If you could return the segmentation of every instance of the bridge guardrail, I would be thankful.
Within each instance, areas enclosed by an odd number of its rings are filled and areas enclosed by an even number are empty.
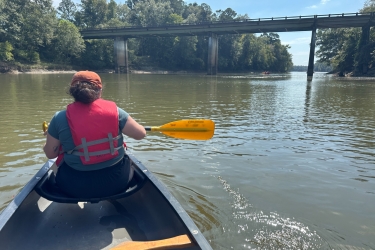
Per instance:
[[[356,12],[357,13],[351,13],[329,14],[317,15],[295,16],[275,17],[267,18],[245,19],[241,19],[226,21],[212,21],[193,23],[186,23],[172,24],[149,26],[129,26],[113,27],[97,28],[93,28],[81,29],[82,32],[86,31],[107,30],[129,29],[152,28],[159,28],[163,27],[163,28],[183,26],[193,25],[197,26],[202,25],[221,24],[240,23],[252,22],[269,21],[292,20],[312,19],[336,17],[362,16],[370,16],[372,20],[375,16],[375,12],[360,13]]]

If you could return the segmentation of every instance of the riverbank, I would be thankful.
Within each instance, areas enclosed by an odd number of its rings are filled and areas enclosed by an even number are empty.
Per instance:
[[[68,65],[54,64],[45,64],[28,65],[17,63],[12,64],[0,62],[0,74],[65,74],[73,74],[80,70],[86,70],[80,68]],[[206,71],[197,71],[175,70],[176,71],[171,70],[157,69],[149,67],[142,68],[141,67],[136,69],[129,69],[129,74],[166,74],[170,75],[177,74],[175,75],[190,74],[206,74]],[[375,67],[368,70],[367,74],[360,74],[353,72],[343,74],[338,72],[328,72],[327,74],[334,75],[340,77],[375,77]],[[115,73],[114,69],[105,69],[101,70],[95,70],[95,72],[100,73]],[[249,72],[218,72],[218,74],[231,74],[235,73],[242,74],[248,74]],[[252,74],[263,74],[264,72],[260,71],[258,72],[250,72]],[[271,75],[278,72],[270,72]]]
[[[34,74],[32,73],[39,74],[64,73],[73,73],[77,71],[72,66],[57,64],[35,64],[31,65],[27,64],[22,64],[17,62],[11,63],[0,62],[0,73],[5,74],[18,74],[29,73]]]

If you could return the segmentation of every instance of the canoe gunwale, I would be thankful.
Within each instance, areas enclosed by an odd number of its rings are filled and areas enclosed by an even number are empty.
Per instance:
[[[5,225],[12,216],[16,211],[18,208],[31,192],[44,175],[47,173],[54,163],[56,159],[49,159],[42,167],[33,177],[22,189],[15,197],[7,207],[1,212],[0,217],[0,231],[2,230]]]

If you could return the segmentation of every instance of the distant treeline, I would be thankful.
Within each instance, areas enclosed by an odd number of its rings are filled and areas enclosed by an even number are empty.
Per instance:
[[[14,62],[32,64],[37,64],[41,62],[70,65],[93,70],[114,68],[113,47],[113,40],[83,40],[79,32],[80,29],[130,26],[135,25],[149,26],[212,21],[225,21],[247,19],[248,15],[239,15],[231,8],[213,11],[208,4],[187,3],[182,0],[128,0],[123,4],[117,3],[113,0],[82,0],[77,4],[70,0],[62,0],[56,10],[52,5],[52,0],[0,0],[0,61],[9,63]],[[220,71],[260,71],[285,72],[292,69],[292,56],[288,51],[289,45],[282,45],[277,33],[265,33],[260,35],[250,34],[220,36],[218,66]],[[188,70],[197,71],[206,70],[206,65],[208,54],[208,37],[199,36],[189,37],[163,37],[132,39],[128,40],[129,60],[133,68],[144,66],[174,70]]]
[[[314,65],[314,71],[317,72],[331,72],[333,70],[332,66],[328,65],[325,63],[316,62]],[[294,65],[292,69],[292,71],[294,71],[307,72],[308,66],[296,65]]]

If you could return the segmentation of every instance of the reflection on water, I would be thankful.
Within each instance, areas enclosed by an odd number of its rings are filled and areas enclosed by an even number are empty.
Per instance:
[[[215,249],[375,249],[375,215],[373,211],[375,204],[375,143],[374,139],[375,121],[375,87],[371,80],[351,79],[340,79],[316,73],[312,82],[307,82],[305,73],[293,73],[282,75],[231,75],[214,77],[179,75],[128,75],[106,74],[101,75],[104,82],[104,98],[113,100],[144,126],[159,126],[175,120],[194,118],[206,118],[214,120],[216,124],[215,136],[209,141],[195,141],[179,140],[157,132],[149,132],[146,139],[141,141],[127,140],[128,148],[166,185],[191,216]],[[4,207],[41,166],[46,159],[41,150],[44,142],[40,126],[44,120],[48,121],[56,111],[64,108],[71,100],[65,93],[66,85],[71,80],[72,74],[50,75],[3,75],[1,79],[0,108],[0,208]]]

